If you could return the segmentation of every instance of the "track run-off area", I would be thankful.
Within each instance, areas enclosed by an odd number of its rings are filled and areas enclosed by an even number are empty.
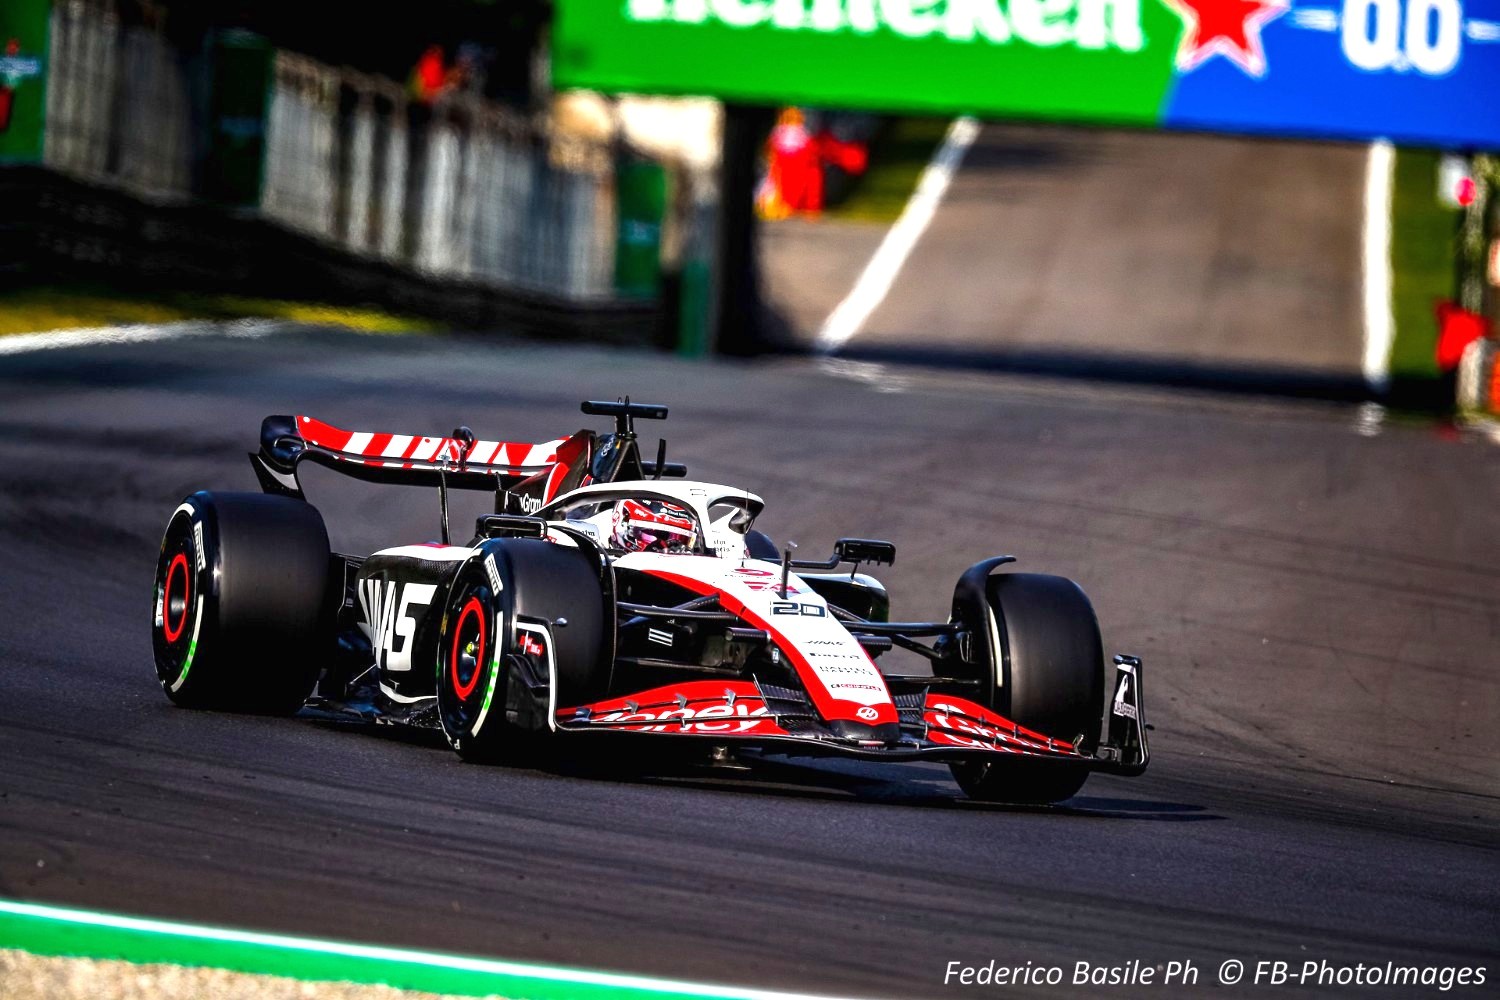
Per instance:
[[[1195,962],[1205,990],[1225,960],[1490,967],[1489,992],[1500,973],[1500,511],[1500,450],[1475,435],[1362,406],[878,366],[840,360],[692,363],[653,353],[437,336],[370,336],[307,328],[267,326],[0,354],[0,898],[156,919],[694,982],[845,996],[951,996],[947,967]],[[659,431],[693,478],[744,486],[768,501],[757,527],[819,555],[840,535],[889,538],[899,552],[885,579],[896,619],[944,618],[958,573],[985,555],[1013,553],[1023,570],[1072,576],[1093,598],[1109,651],[1143,657],[1154,763],[1141,779],[1094,778],[1061,808],[1008,808],[965,801],[943,767],[764,761],[747,772],[680,771],[629,778],[464,764],[437,741],[287,719],[195,712],[171,707],[155,683],[149,634],[151,576],[165,518],[194,489],[254,490],[248,461],[265,414],[306,413],[344,427],[434,435],[466,423],[482,437],[544,441],[588,425],[578,401],[624,396],[671,405],[668,421],[642,429],[648,453]],[[312,469],[305,480],[339,550],[356,552],[437,537],[436,493],[355,483]],[[487,496],[455,496],[456,534],[489,504]],[[1049,996],[1097,991],[1065,985],[1038,989]]]

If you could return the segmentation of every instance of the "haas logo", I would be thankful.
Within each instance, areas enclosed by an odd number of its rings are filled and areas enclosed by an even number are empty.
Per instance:
[[[365,620],[363,627],[374,648],[377,666],[384,671],[408,671],[412,669],[412,649],[417,622],[412,612],[412,605],[430,606],[437,586],[430,584],[387,582],[377,578],[368,578],[359,583],[359,597]]]
[[[867,722],[873,722],[879,715],[878,710],[871,706],[863,706],[855,713],[858,718]]]

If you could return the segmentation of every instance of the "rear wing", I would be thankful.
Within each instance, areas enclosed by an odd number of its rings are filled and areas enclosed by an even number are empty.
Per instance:
[[[306,415],[266,417],[262,424],[259,450],[249,456],[263,491],[305,500],[297,470],[307,460],[355,478],[373,482],[488,491],[496,494],[496,512],[527,513],[584,484],[687,474],[684,465],[665,462],[665,441],[659,443],[655,461],[641,461],[633,420],[666,418],[667,406],[629,402],[629,398],[616,402],[585,401],[580,408],[584,414],[613,417],[615,432],[602,434],[584,428],[569,437],[538,443],[480,440],[465,426],[446,436],[421,436],[344,430]]]
[[[478,439],[465,427],[448,436],[421,436],[344,430],[305,415],[268,417],[263,420],[259,450],[249,456],[264,492],[303,498],[297,467],[307,460],[358,479],[374,482],[504,492],[523,489],[543,503],[580,485],[588,475],[597,437],[592,430],[581,430],[567,438],[538,443],[521,443]]]

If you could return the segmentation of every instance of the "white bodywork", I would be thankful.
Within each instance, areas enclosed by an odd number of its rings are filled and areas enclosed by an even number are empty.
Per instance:
[[[697,593],[719,595],[721,605],[754,627],[764,629],[791,661],[825,718],[850,718],[869,723],[896,721],[893,702],[883,676],[860,644],[833,615],[824,599],[795,574],[788,574],[784,597],[781,590],[781,570],[767,561],[649,553],[628,553],[616,559],[616,568],[642,572],[675,583]]]
[[[613,501],[617,498],[651,496],[667,499],[689,510],[702,530],[708,555],[628,552],[615,558],[616,569],[645,573],[680,585],[694,594],[719,594],[721,605],[753,627],[764,629],[792,664],[824,718],[855,720],[869,724],[896,722],[894,703],[882,674],[861,645],[830,611],[827,602],[795,574],[789,574],[785,594],[780,592],[781,569],[772,562],[750,558],[744,535],[765,504],[757,495],[724,485],[701,482],[646,480],[593,485],[570,492],[541,512],[541,516],[558,520],[566,511],[568,527],[584,532],[607,548],[611,529]],[[565,532],[552,531],[553,540],[572,545]]]

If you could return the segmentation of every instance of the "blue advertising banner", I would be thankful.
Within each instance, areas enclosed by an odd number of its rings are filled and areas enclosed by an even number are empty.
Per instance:
[[[1350,0],[1290,5],[1250,0],[1162,0],[1184,10],[1186,28],[1176,56],[1178,74],[1164,107],[1163,124],[1169,127],[1356,138],[1386,138],[1411,144],[1486,150],[1500,149],[1500,0]],[[1218,22],[1192,16],[1198,6],[1234,15]]]

